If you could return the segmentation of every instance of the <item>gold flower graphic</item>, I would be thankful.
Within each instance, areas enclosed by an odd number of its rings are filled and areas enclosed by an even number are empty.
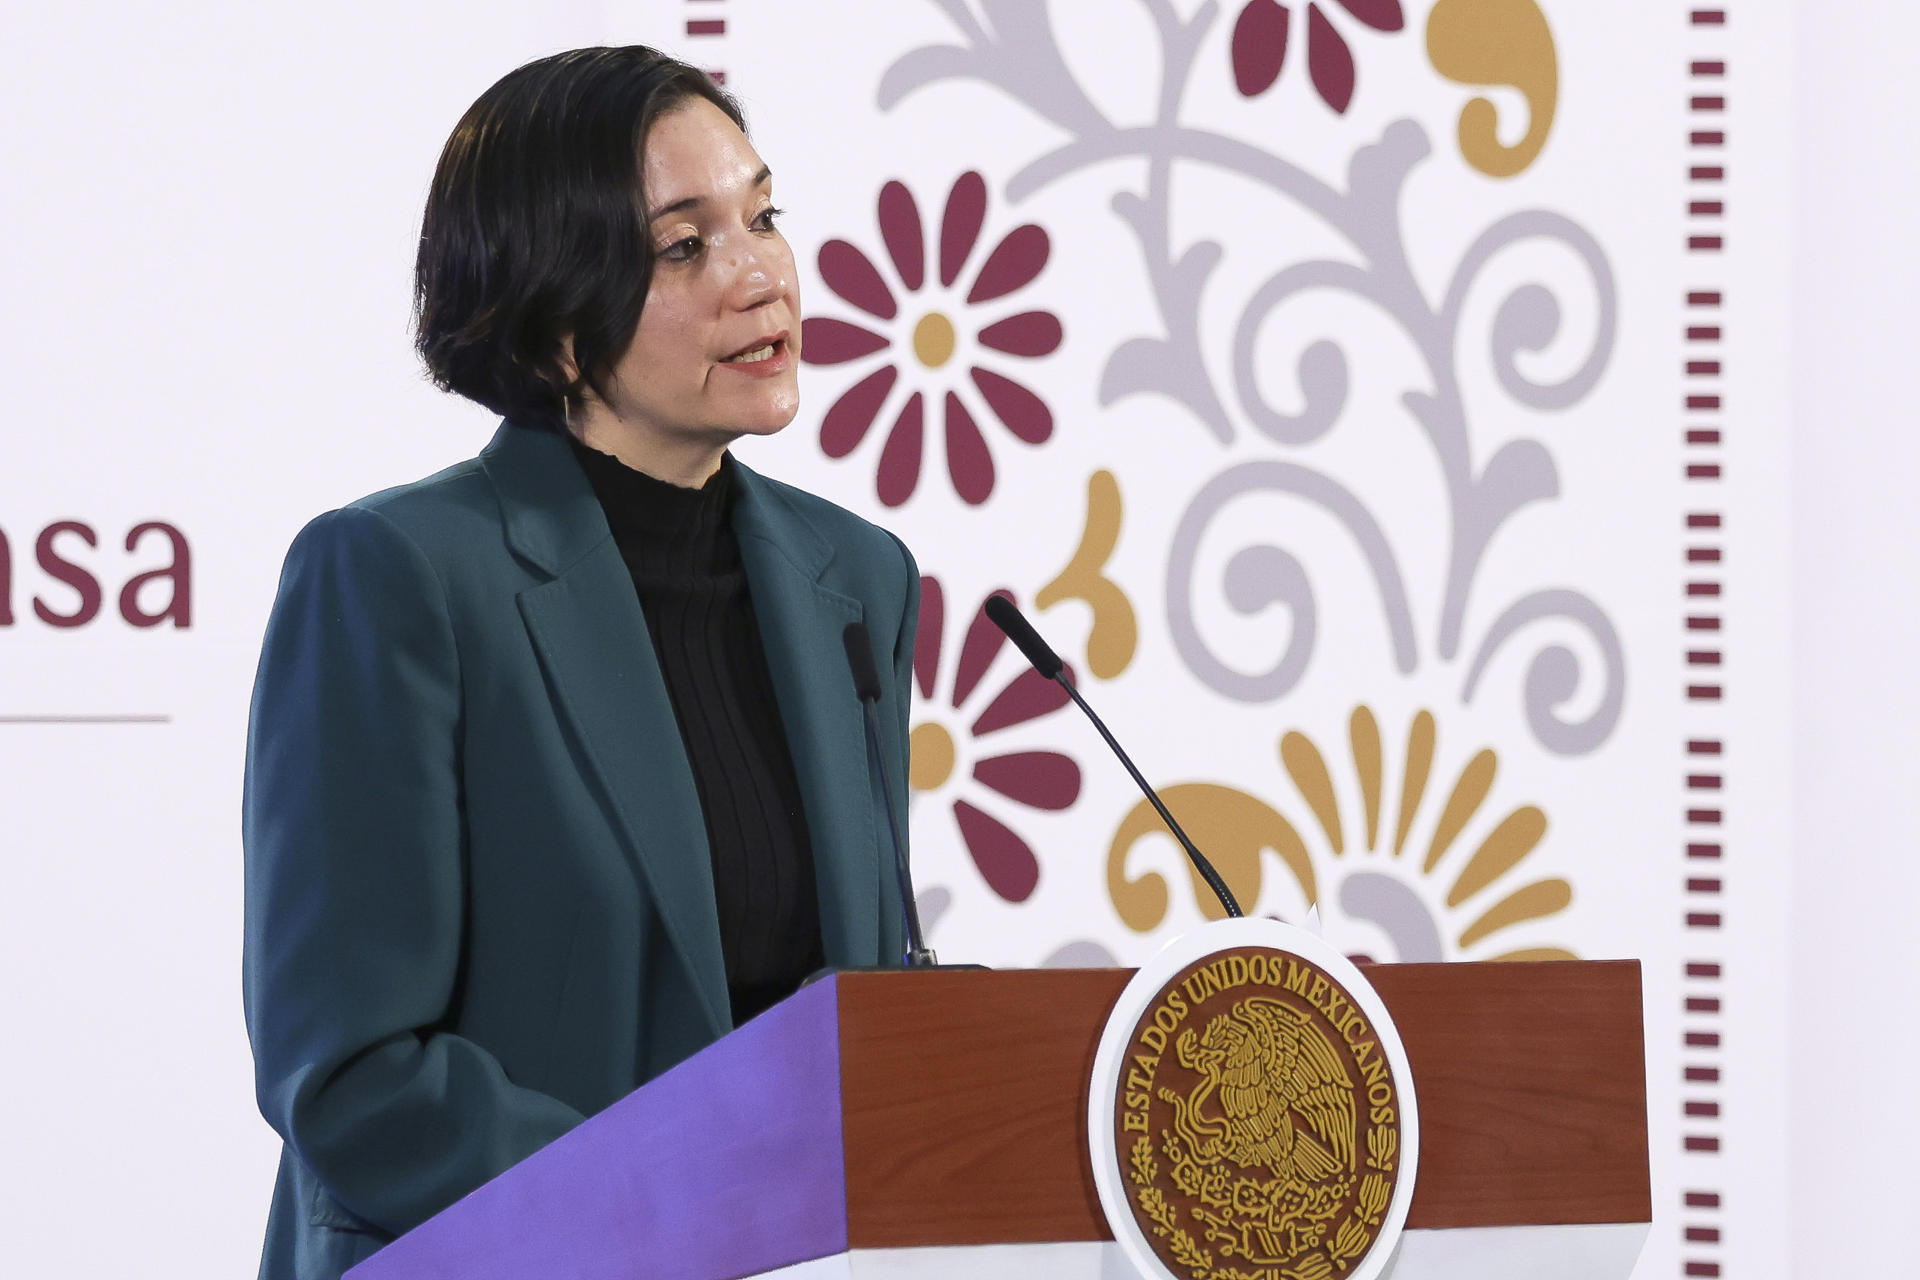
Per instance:
[[[1326,754],[1307,734],[1289,730],[1278,743],[1282,768],[1313,818],[1305,831],[1260,797],[1213,783],[1188,783],[1165,789],[1163,798],[1245,905],[1260,900],[1265,852],[1271,849],[1294,878],[1306,904],[1320,904],[1321,881],[1338,880],[1337,906],[1346,916],[1377,925],[1394,944],[1400,961],[1451,959],[1544,960],[1575,958],[1564,948],[1539,946],[1504,949],[1495,934],[1563,913],[1573,900],[1570,883],[1555,875],[1508,887],[1547,833],[1547,816],[1534,804],[1511,808],[1466,854],[1460,838],[1491,795],[1499,761],[1494,751],[1483,747],[1468,760],[1446,790],[1425,843],[1409,842],[1430,790],[1436,754],[1436,721],[1429,711],[1418,712],[1408,730],[1397,794],[1388,795],[1385,754],[1377,718],[1364,704],[1348,720],[1348,750],[1360,799],[1357,813],[1343,813]],[[1167,915],[1171,898],[1165,878],[1156,872],[1129,875],[1129,856],[1137,842],[1160,828],[1157,815],[1142,801],[1124,818],[1109,847],[1108,891],[1124,923],[1142,933],[1157,927]],[[1195,901],[1210,919],[1223,914],[1196,874],[1192,879]]]

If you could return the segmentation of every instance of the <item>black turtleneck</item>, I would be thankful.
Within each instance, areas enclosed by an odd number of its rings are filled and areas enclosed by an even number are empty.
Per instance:
[[[727,979],[736,1026],[794,991],[803,978],[824,963],[812,856],[795,770],[781,720],[730,515],[734,491],[730,457],[701,489],[689,489],[658,480],[572,439],[573,449],[604,511],[635,586],[696,782],[709,842]]]

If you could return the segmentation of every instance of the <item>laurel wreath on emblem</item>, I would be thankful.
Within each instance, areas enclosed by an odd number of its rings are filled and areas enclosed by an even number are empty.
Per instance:
[[[1172,1186],[1186,1198],[1192,1232],[1159,1184],[1160,1166],[1152,1139],[1142,1135],[1130,1146],[1128,1175],[1139,1211],[1191,1280],[1333,1280],[1366,1254],[1382,1222],[1398,1151],[1397,1131],[1377,1125],[1367,1134],[1365,1160],[1357,1159],[1355,1088],[1326,1036],[1301,1013],[1278,1000],[1252,996],[1210,1020],[1203,1034],[1186,1029],[1176,1043],[1178,1062],[1201,1078],[1185,1096],[1162,1086],[1157,1095],[1172,1108],[1173,1124],[1159,1132],[1159,1154],[1169,1162]],[[1244,1271],[1235,1260],[1260,1269]]]

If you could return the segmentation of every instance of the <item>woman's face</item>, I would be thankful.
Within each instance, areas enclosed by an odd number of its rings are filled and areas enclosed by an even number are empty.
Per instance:
[[[798,409],[797,369],[801,342],[799,303],[792,252],[774,222],[770,173],[744,134],[722,111],[704,99],[694,97],[656,120],[643,142],[642,181],[656,262],[633,342],[614,368],[607,403],[618,423],[594,422],[586,435],[627,446],[613,451],[664,478],[684,480],[690,466],[695,481],[710,473],[726,445],[742,434],[770,435],[790,423]]]

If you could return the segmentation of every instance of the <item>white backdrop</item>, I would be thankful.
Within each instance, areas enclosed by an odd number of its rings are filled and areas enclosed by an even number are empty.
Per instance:
[[[1408,887],[1453,957],[1545,946],[1645,961],[1657,1221],[1640,1274],[1821,1275],[1897,1263],[1884,1218],[1902,1198],[1916,1108],[1851,1077],[1837,1087],[1822,1038],[1862,1039],[1892,1063],[1912,1044],[1897,976],[1920,957],[1907,926],[1916,681],[1902,658],[1920,628],[1895,583],[1914,562],[1904,481],[1912,392],[1898,380],[1915,262],[1898,218],[1908,174],[1884,170],[1916,91],[1862,72],[1897,43],[1865,20],[1824,16],[1789,60],[1792,9],[1772,2],[1695,24],[1689,6],[1545,6],[1560,67],[1553,133],[1524,173],[1494,181],[1462,161],[1452,121],[1473,92],[1437,74],[1419,36],[1432,5],[1408,4],[1408,32],[1372,33],[1329,3],[1359,68],[1351,107],[1336,114],[1306,84],[1304,12],[1277,85],[1238,98],[1222,71],[1238,3],[1222,6],[1198,54],[1192,121],[1345,191],[1349,156],[1410,118],[1430,141],[1401,206],[1412,273],[1434,297],[1482,229],[1521,209],[1553,210],[1598,243],[1618,301],[1611,352],[1589,393],[1553,412],[1518,412],[1485,355],[1502,298],[1531,281],[1555,295],[1562,331],[1517,368],[1542,381],[1567,376],[1606,325],[1578,253],[1519,247],[1467,301],[1459,366],[1477,466],[1504,440],[1536,439],[1553,462],[1559,497],[1527,507],[1491,545],[1454,655],[1437,636],[1450,509],[1434,456],[1399,398],[1428,376],[1394,324],[1341,296],[1295,301],[1258,330],[1261,395],[1297,410],[1296,356],[1323,335],[1350,349],[1354,406],[1325,440],[1285,448],[1252,429],[1232,374],[1232,333],[1272,267],[1347,251],[1283,191],[1192,164],[1170,170],[1170,244],[1218,241],[1225,265],[1198,299],[1199,360],[1222,390],[1227,438],[1172,394],[1101,398],[1108,354],[1131,337],[1178,331],[1114,195],[1147,191],[1145,162],[1120,158],[1019,186],[1021,169],[1067,136],[1005,90],[961,78],[881,99],[881,82],[910,50],[965,35],[932,1],[701,4],[71,7],[8,13],[0,219],[13,425],[0,448],[0,620],[0,839],[11,889],[0,902],[7,1038],[5,1202],[22,1274],[251,1274],[278,1144],[255,1113],[238,998],[240,750],[254,654],[285,544],[311,514],[477,450],[492,422],[424,385],[407,346],[410,253],[432,161],[460,110],[511,65],[572,45],[642,39],[727,71],[778,179],[812,314],[877,325],[815,269],[820,244],[843,238],[891,280],[903,326],[944,305],[964,356],[942,373],[895,341],[902,377],[872,433],[844,459],[824,456],[820,421],[849,385],[892,355],[808,370],[802,420],[748,461],[870,513],[906,536],[947,601],[943,654],[923,717],[956,747],[958,767],[916,796],[913,833],[942,951],[1002,963],[1137,958],[1201,918],[1162,838],[1118,839],[1133,801],[1082,725],[1053,713],[1005,729],[1006,748],[1068,757],[1081,779],[1065,809],[1013,805],[971,782],[970,722],[1016,669],[1003,653],[960,712],[949,706],[956,646],[983,593],[1004,585],[1031,604],[1081,546],[1096,474],[1120,497],[1108,577],[1136,627],[1128,650],[1069,582],[1037,614],[1156,782],[1202,784],[1245,797],[1250,830],[1297,833],[1342,947],[1394,959],[1412,935],[1338,896],[1361,866]],[[1570,906],[1467,944],[1443,883],[1416,873],[1446,788],[1483,746],[1500,765],[1453,858],[1531,805],[1547,825],[1521,876],[1571,884]],[[1173,547],[1198,495],[1232,467],[1287,461],[1341,481],[1380,525],[1407,582],[1411,663],[1396,649],[1372,571],[1337,524],[1271,504],[1228,507],[1197,541],[1192,591],[1199,644],[1178,638]],[[1048,233],[1044,267],[991,311],[894,276],[877,220],[883,186],[903,183],[935,243],[947,194],[965,171],[982,174],[986,212],[960,290],[1003,236],[1031,222]],[[1527,671],[1548,640],[1568,646],[1582,674],[1565,718],[1590,717],[1604,702],[1605,643],[1578,625],[1499,651],[1465,697],[1473,650],[1509,603],[1543,587],[1584,595],[1618,636],[1623,710],[1593,746],[1549,750],[1526,713]],[[1163,61],[1145,4],[1061,0],[1049,6],[1067,71],[1113,121],[1148,117]],[[1249,702],[1219,670],[1259,671],[1292,642],[1285,610],[1238,612],[1218,585],[1237,553],[1266,541],[1289,548],[1317,589],[1319,637],[1297,684]],[[991,494],[969,503],[948,470],[936,411],[914,497],[891,507],[876,493],[886,430],[912,388],[972,405],[996,463]],[[1401,862],[1358,831],[1365,789],[1349,743],[1349,714],[1364,704],[1378,723],[1390,829],[1416,712],[1438,723],[1431,784]],[[1688,292],[1721,291],[1723,446],[1686,445],[1712,413],[1688,413]],[[953,371],[975,357],[1038,392],[1056,423],[1043,446],[1017,443]],[[955,798],[994,814],[1035,852],[1038,883],[1024,896],[987,874],[954,823]],[[124,583],[173,559],[147,521],[181,530],[191,566],[140,591],[141,609],[190,600],[190,625],[132,626],[117,607]],[[979,325],[1026,308],[1057,316],[1066,338],[1034,358],[970,347]],[[1321,752],[1348,849],[1340,855],[1276,747],[1289,730]],[[1722,587],[1720,666],[1689,663],[1687,581]],[[102,585],[99,617],[65,628],[80,597],[35,555],[43,530],[78,522],[51,545]],[[1307,901],[1299,877],[1253,843],[1261,909],[1294,916]],[[1721,561],[1686,561],[1702,492],[1725,519]],[[1725,154],[1721,214],[1693,215],[1702,146]],[[1162,872],[1172,895],[1157,916],[1130,883]],[[1685,754],[1702,737],[1725,743],[1718,764]],[[1716,87],[1689,74],[1700,60],[1728,64]],[[1686,977],[1688,962],[1723,965],[1713,986]],[[1724,475],[1689,481],[1684,467],[1712,457]],[[1721,252],[1686,251],[1693,234],[1723,234]],[[1722,1079],[1690,1090],[1684,1072],[1712,1064]],[[1498,92],[1510,142],[1521,98]],[[1712,833],[1685,811],[1719,809]]]

